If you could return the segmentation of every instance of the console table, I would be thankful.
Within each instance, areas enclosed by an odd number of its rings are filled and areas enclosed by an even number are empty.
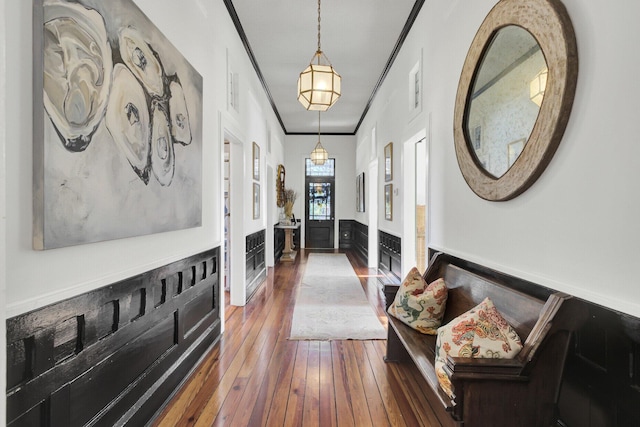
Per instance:
[[[276,228],[283,229],[285,234],[285,246],[282,255],[280,259],[282,261],[291,262],[295,260],[296,254],[295,247],[293,243],[293,231],[300,227],[300,223],[296,223],[291,225],[287,225],[279,224],[274,227]]]

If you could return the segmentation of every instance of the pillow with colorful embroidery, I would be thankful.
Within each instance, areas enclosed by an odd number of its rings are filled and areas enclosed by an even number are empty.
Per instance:
[[[444,280],[440,278],[428,285],[418,270],[415,266],[407,275],[400,286],[393,302],[388,309],[388,313],[421,333],[435,335],[444,315],[447,296],[447,289]]]
[[[453,357],[493,358],[514,358],[522,348],[522,343],[516,332],[508,323],[495,307],[493,303],[488,297],[479,305],[457,317],[447,324],[439,328],[437,332],[435,370],[442,389],[452,398],[453,392],[450,380],[443,367],[446,363],[447,354]]]

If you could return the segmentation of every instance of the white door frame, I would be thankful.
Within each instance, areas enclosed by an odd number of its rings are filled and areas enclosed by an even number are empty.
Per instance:
[[[367,196],[365,200],[367,205],[368,213],[368,268],[378,268],[378,217],[379,213],[378,190],[379,160],[376,158],[369,163],[369,172]]]
[[[415,216],[416,208],[416,144],[426,138],[426,129],[423,129],[404,142],[403,147],[402,164],[403,200],[403,212],[402,251],[401,272],[403,277],[416,263],[416,220]]]
[[[229,268],[230,280],[230,304],[243,307],[246,303],[246,279],[245,256],[246,252],[245,229],[245,195],[250,193],[245,187],[245,157],[244,138],[238,130],[232,128],[227,122],[223,124],[223,140],[229,141],[230,157],[230,208],[229,245],[230,249],[228,253],[230,262]],[[224,211],[222,217],[224,223]]]
[[[266,266],[271,267],[275,266],[274,251],[274,226],[278,221],[276,214],[276,208],[275,203],[277,199],[275,184],[276,180],[274,172],[274,168],[270,161],[267,161],[266,202],[266,219],[267,219],[265,244]]]

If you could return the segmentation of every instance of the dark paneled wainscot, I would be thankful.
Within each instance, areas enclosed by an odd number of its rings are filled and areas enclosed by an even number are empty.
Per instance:
[[[593,304],[589,304],[589,318],[583,327],[575,333],[573,344],[566,365],[564,378],[559,401],[560,426],[613,427],[640,426],[640,319]]]
[[[368,229],[368,225],[363,224],[357,221],[352,221],[352,230],[353,248],[363,262],[367,265],[368,261]]]
[[[351,219],[346,220],[339,220],[339,249],[353,249],[355,253],[356,253],[366,265],[368,261],[368,226]]]
[[[353,226],[354,220],[339,220],[339,249],[351,249],[353,245]]]
[[[285,244],[285,236],[284,229],[278,228],[274,224],[274,258],[276,262],[280,259],[284,250]]]
[[[246,300],[248,301],[261,283],[266,279],[265,246],[265,230],[261,230],[246,236]]]
[[[386,278],[389,283],[400,283],[401,279],[401,238],[387,233],[383,231],[379,231],[379,270]]]
[[[220,334],[219,264],[219,247],[95,290],[12,318],[7,320],[7,425],[12,426],[81,426],[86,425],[107,426],[120,425],[141,426],[150,421],[209,347],[218,339]]]

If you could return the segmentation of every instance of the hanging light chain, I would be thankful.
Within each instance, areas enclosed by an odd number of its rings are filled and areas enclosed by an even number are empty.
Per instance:
[[[320,121],[321,111],[318,111],[318,117],[319,115],[318,124],[318,139],[320,142],[320,134],[321,136],[320,127]]]
[[[320,38],[321,30],[321,0],[318,0],[318,53],[322,52],[321,51],[321,36]]]
[[[308,110],[312,110],[325,111],[333,105],[341,95],[341,77],[333,68],[330,61],[322,51],[321,42],[321,0],[317,0],[318,19],[317,23],[318,35],[318,41],[317,50],[311,60],[308,67],[301,73],[298,79],[298,99],[303,106]]]

